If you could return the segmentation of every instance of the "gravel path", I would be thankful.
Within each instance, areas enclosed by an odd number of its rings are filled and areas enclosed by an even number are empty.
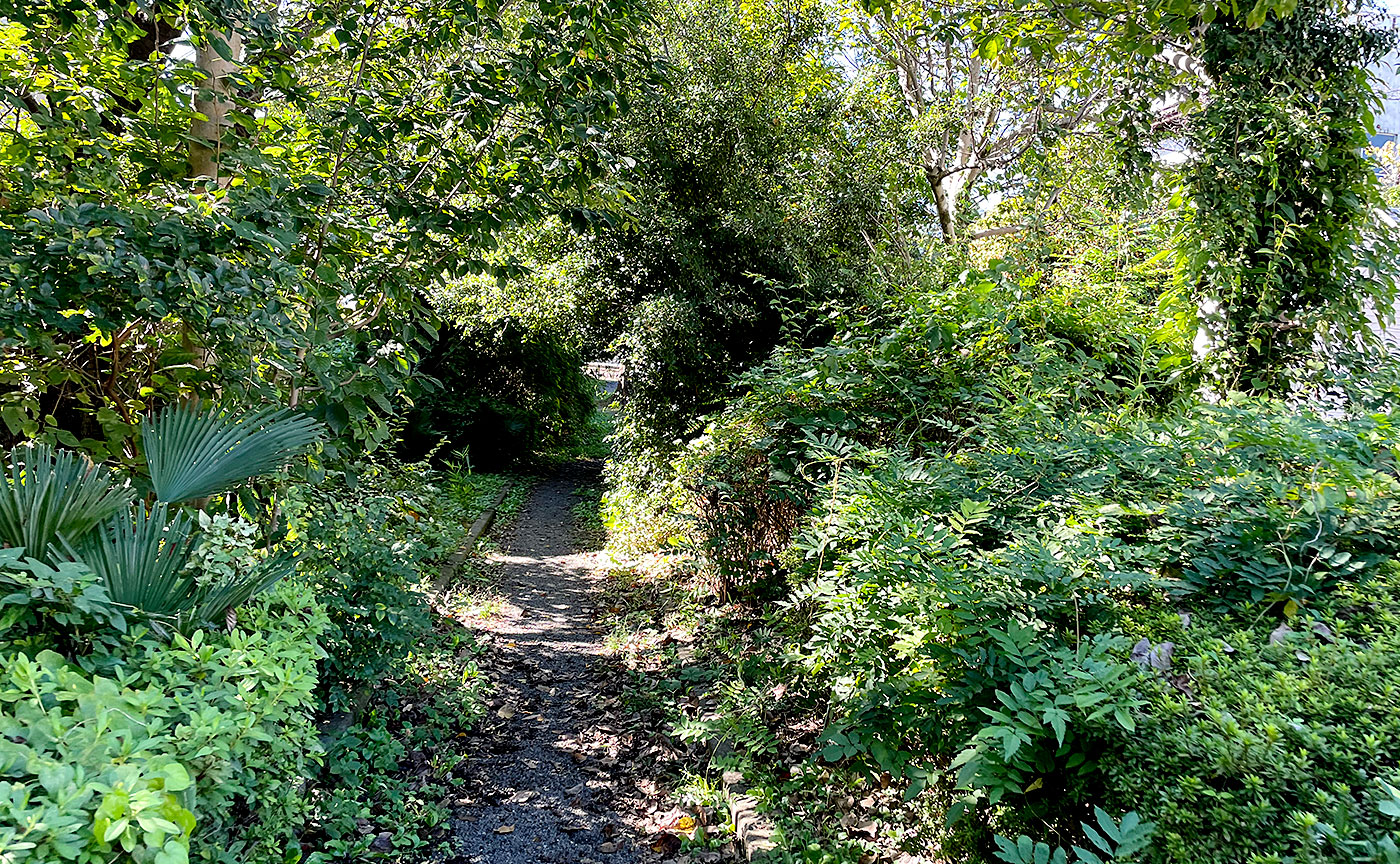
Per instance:
[[[477,626],[492,633],[493,650],[489,665],[498,679],[497,698],[482,729],[483,741],[468,769],[469,802],[455,812],[453,860],[478,864],[532,864],[538,862],[633,864],[654,859],[618,811],[636,813],[639,791],[634,783],[619,781],[612,769],[631,743],[625,732],[609,723],[618,703],[593,672],[602,648],[600,635],[590,630],[595,575],[594,558],[574,537],[574,488],[595,478],[596,470],[576,465],[537,485],[504,543],[504,552],[491,557],[500,568],[500,588],[509,600],[501,617]]]

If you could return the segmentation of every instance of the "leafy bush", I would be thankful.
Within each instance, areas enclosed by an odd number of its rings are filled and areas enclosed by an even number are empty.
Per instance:
[[[294,526],[292,538],[304,548],[302,569],[324,604],[331,623],[321,641],[326,653],[319,685],[330,709],[344,710],[371,685],[400,664],[429,627],[430,611],[426,596],[416,588],[435,575],[431,566],[451,552],[465,528],[464,506],[445,493],[440,486],[441,475],[422,464],[412,466],[369,464],[347,473],[341,483],[330,482],[301,490],[286,502],[288,517]]]
[[[0,650],[0,724],[5,728],[0,758],[7,781],[0,799],[5,828],[0,829],[0,851],[15,861],[85,861],[122,855],[142,864],[179,864],[189,857],[219,861],[230,855],[276,860],[305,811],[302,784],[321,753],[315,724],[317,641],[329,623],[308,588],[288,581],[244,610],[244,627],[221,634],[196,631],[188,638],[175,632],[168,641],[141,627],[88,653],[67,655],[33,648],[36,599],[56,614],[45,624],[63,627],[84,618],[112,621],[113,609],[100,585],[68,566],[55,570],[19,561],[15,552],[4,558],[5,581],[24,586],[0,600],[5,645]]]
[[[1152,324],[1153,311],[1128,295],[1118,296],[1119,305],[1137,314],[1084,312],[1074,334],[1059,333],[1042,312],[1044,296],[1015,284],[1000,267],[964,274],[960,286],[916,299],[904,315],[839,334],[830,344],[812,349],[781,349],[769,362],[738,379],[741,393],[674,464],[680,484],[693,492],[688,511],[699,515],[700,541],[718,568],[726,560],[772,561],[792,532],[786,508],[803,509],[831,491],[830,485],[846,469],[886,458],[886,450],[919,454],[965,449],[996,436],[995,424],[1037,415],[1171,401],[1176,388],[1158,368],[1180,348],[1177,336]],[[757,526],[780,527],[771,537],[746,537]]]
[[[1178,614],[1235,616],[1255,623],[1316,615],[1341,591],[1362,592],[1400,550],[1400,488],[1389,465],[1393,436],[1388,418],[1324,419],[1296,407],[1246,400],[1174,411],[1156,420],[1063,407],[1057,417],[1020,404],[964,413],[955,438],[905,439],[894,388],[846,369],[878,368],[878,351],[819,349],[815,376],[779,364],[691,451],[690,474],[754,494],[731,479],[753,469],[733,455],[756,451],[769,458],[759,475],[779,494],[807,502],[812,512],[778,559],[792,568],[788,609],[805,628],[795,655],[831,692],[833,712],[823,757],[856,760],[905,780],[915,795],[939,772],[954,772],[964,793],[949,815],[976,814],[998,831],[1051,830],[1046,857],[1063,837],[1094,855],[1078,827],[1093,803],[1136,811],[1164,827],[1155,850],[1187,815],[1172,816],[1131,794],[1105,796],[1102,766],[1143,735],[1159,677],[1174,681],[1193,655],[1187,644],[1154,643]],[[1013,364],[998,370],[924,382],[995,397]],[[1326,824],[1348,843],[1355,817],[1345,814]],[[1091,408],[1100,396],[1082,389],[1059,399]],[[1155,776],[1184,777],[1187,758]],[[1358,843],[1379,843],[1383,835],[1362,831]],[[1318,716],[1299,707],[1302,723]]]
[[[167,719],[158,688],[133,690],[100,676],[91,678],[49,650],[31,659],[23,654],[4,654],[0,666],[7,687],[0,694],[0,721],[5,737],[0,753],[4,773],[10,780],[0,801],[5,828],[0,836],[0,847],[10,860],[75,861],[126,853],[133,861],[155,864],[177,864],[187,860],[190,835],[196,824],[190,795],[191,775],[173,756],[161,752],[171,741],[160,732]]]
[[[780,586],[781,564],[777,557],[786,550],[805,510],[804,501],[792,493],[791,487],[774,478],[768,455],[753,445],[751,437],[732,426],[715,429],[692,446],[688,453],[703,452],[704,466],[698,470],[688,467],[683,456],[677,467],[692,498],[691,509],[705,559],[712,567],[721,597],[737,592],[764,593]]]
[[[98,643],[110,646],[129,627],[124,611],[111,600],[100,580],[87,567],[75,562],[60,562],[54,567],[24,556],[24,548],[0,549],[0,630],[4,643],[12,649],[21,649],[32,655],[44,650],[53,650],[65,654],[86,654]]]
[[[1208,614],[1191,615],[1189,627],[1174,626],[1156,634],[1175,642],[1173,676],[1141,688],[1148,704],[1139,715],[1138,729],[1102,764],[1108,798],[1148,813],[1159,823],[1158,838],[1141,858],[1151,862],[1276,862],[1282,860],[1342,862],[1394,860],[1380,855],[1382,845],[1400,838],[1400,804],[1395,803],[1395,786],[1400,780],[1400,716],[1394,673],[1400,658],[1400,571],[1389,563],[1365,590],[1345,583],[1311,616],[1281,627],[1272,621]]]
[[[222,636],[197,632],[188,639],[175,634],[170,643],[147,639],[136,644],[130,664],[140,670],[140,679],[168,695],[175,736],[170,752],[191,770],[196,780],[197,849],[201,858],[231,853],[256,857],[279,855],[306,812],[305,781],[320,763],[317,684],[324,637],[331,627],[325,610],[311,586],[291,579],[241,611],[240,626]]]

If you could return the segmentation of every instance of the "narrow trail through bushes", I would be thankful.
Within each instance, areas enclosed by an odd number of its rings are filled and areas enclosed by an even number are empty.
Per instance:
[[[487,666],[498,688],[483,724],[471,734],[482,737],[467,771],[469,797],[459,801],[453,828],[455,860],[477,864],[530,864],[536,862],[627,864],[655,859],[627,815],[640,813],[647,803],[645,791],[617,764],[631,749],[631,735],[612,720],[619,701],[600,674],[601,636],[591,629],[597,554],[576,533],[572,509],[578,487],[596,481],[597,467],[576,463],[535,486],[518,521],[506,531],[502,551],[488,560],[499,569],[499,586],[507,601],[501,615],[476,625],[491,645]]]

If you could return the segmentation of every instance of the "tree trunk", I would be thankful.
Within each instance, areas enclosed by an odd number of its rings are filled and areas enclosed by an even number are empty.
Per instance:
[[[196,51],[196,65],[206,76],[195,97],[195,111],[204,118],[196,117],[191,121],[189,155],[190,177],[195,178],[207,177],[226,184],[230,178],[221,175],[220,168],[223,132],[229,126],[228,115],[231,104],[231,87],[229,78],[237,69],[237,61],[241,52],[241,38],[237,33],[221,34],[215,33],[210,36],[209,43],[198,47]],[[223,43],[228,60],[215,48],[215,43]]]
[[[957,238],[957,191],[948,189],[946,183],[949,175],[940,175],[934,171],[926,169],[926,175],[932,188],[941,231],[945,243],[953,243]]]

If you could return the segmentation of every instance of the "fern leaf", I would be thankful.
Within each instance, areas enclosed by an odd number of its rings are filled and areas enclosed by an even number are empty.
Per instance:
[[[167,505],[160,503],[149,509],[138,502],[129,513],[118,513],[86,536],[76,548],[77,556],[102,579],[113,601],[156,616],[176,616],[192,607],[194,600],[193,581],[186,567],[194,546],[194,520],[182,513],[171,513]]]
[[[10,546],[24,548],[29,556],[52,565],[57,563],[65,546],[79,541],[99,523],[130,502],[131,492],[127,485],[116,483],[110,471],[73,452],[61,451],[44,444],[26,444],[13,449],[9,456],[7,469],[0,485],[0,540]]]

